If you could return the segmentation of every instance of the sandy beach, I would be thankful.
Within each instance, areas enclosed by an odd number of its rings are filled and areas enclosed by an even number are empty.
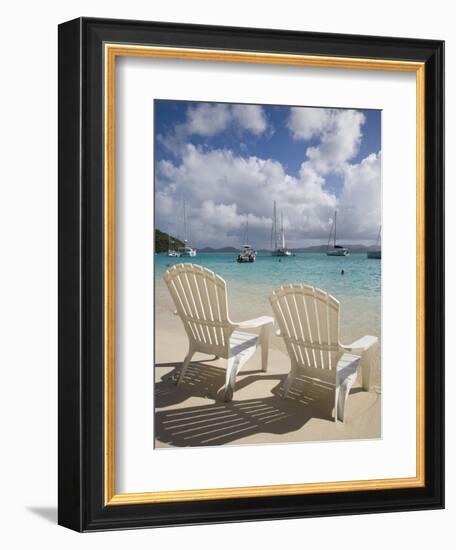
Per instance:
[[[278,443],[381,438],[381,384],[379,350],[374,355],[370,392],[366,392],[361,388],[359,379],[354,385],[349,398],[345,423],[333,421],[333,388],[318,381],[297,379],[287,399],[281,397],[281,387],[289,371],[290,362],[281,339],[272,334],[270,341],[269,367],[267,373],[261,372],[259,349],[237,375],[236,389],[233,400],[227,403],[217,399],[217,391],[223,386],[225,379],[225,361],[196,353],[183,382],[178,386],[174,385],[189,344],[180,319],[172,314],[173,306],[170,298],[164,293],[160,293],[156,306],[155,387],[155,448]]]

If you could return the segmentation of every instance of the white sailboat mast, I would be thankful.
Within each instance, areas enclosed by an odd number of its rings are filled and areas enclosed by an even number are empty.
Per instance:
[[[281,235],[282,245],[282,249],[285,249],[286,247],[284,230],[283,219],[283,212],[281,212]]]
[[[277,229],[277,216],[276,205],[276,201],[274,201],[273,216],[273,223],[274,243],[274,250],[277,250],[278,248]]]
[[[183,204],[183,209],[184,227],[184,242],[187,243],[187,233],[186,214],[186,204],[184,199]]]

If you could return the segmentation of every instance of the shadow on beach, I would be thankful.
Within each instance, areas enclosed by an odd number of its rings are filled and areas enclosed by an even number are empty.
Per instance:
[[[202,362],[195,362],[190,365],[183,382],[178,386],[174,385],[180,372],[181,363],[162,364],[157,366],[172,370],[163,375],[155,386],[155,435],[157,442],[177,447],[223,445],[245,437],[263,433],[286,434],[301,429],[312,417],[332,421],[334,398],[334,389],[330,384],[305,378],[297,378],[286,399],[281,398],[281,388],[286,374],[246,370],[236,384],[236,391],[233,401],[226,403],[216,399],[218,390],[224,385],[226,369]],[[250,394],[254,393],[255,397],[236,401],[236,394],[244,388],[249,389]],[[200,404],[202,399],[207,399],[208,403],[185,407],[181,405],[186,400],[196,398]],[[274,380],[278,383],[271,389],[264,391],[264,384]]]

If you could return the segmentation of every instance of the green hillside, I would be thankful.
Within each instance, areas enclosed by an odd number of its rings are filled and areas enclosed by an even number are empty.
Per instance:
[[[178,248],[184,246],[184,243],[178,239],[172,236],[170,236],[166,233],[156,229],[155,232],[155,252],[158,253],[163,252],[167,252],[169,247],[169,237],[171,240],[171,247]]]

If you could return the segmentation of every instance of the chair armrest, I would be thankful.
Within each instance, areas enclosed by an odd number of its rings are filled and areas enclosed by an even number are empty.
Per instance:
[[[237,328],[256,328],[274,323],[274,321],[273,317],[267,316],[262,316],[257,318],[241,322],[233,323],[236,327]]]
[[[354,352],[363,352],[370,348],[373,345],[378,342],[377,336],[367,335],[362,337],[348,345],[339,344],[341,348],[347,351]]]

